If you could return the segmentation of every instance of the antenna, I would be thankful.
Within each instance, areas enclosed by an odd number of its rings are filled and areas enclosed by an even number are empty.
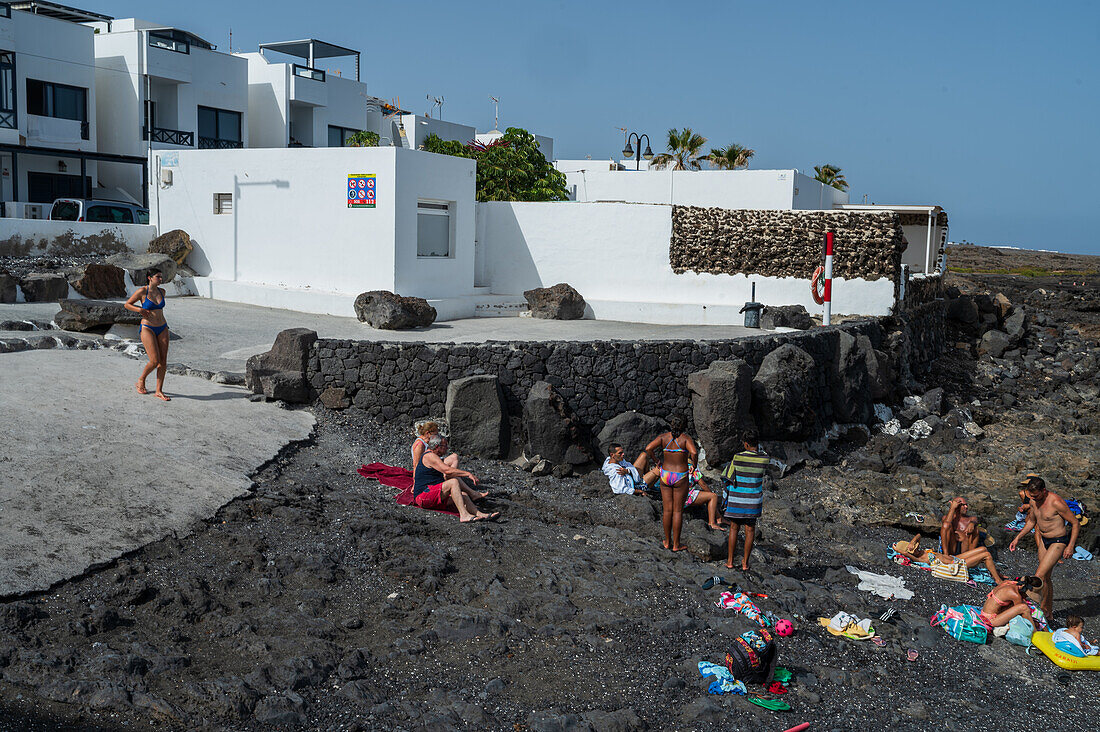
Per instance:
[[[426,113],[425,117],[431,118],[431,111],[434,105],[435,104],[430,104]],[[431,102],[434,98],[430,94],[426,94],[426,99]]]
[[[229,52],[231,55],[232,51],[232,30],[230,26],[229,31]]]
[[[439,119],[442,119],[442,106],[444,102],[444,97],[434,97],[430,94],[426,94],[426,99],[431,102],[426,116],[431,118],[431,109],[437,106],[439,107]]]
[[[444,102],[444,97],[438,97],[437,101],[439,109],[439,119],[442,120],[442,109]]]
[[[499,130],[499,98],[490,95],[489,98],[494,105],[494,130]]]

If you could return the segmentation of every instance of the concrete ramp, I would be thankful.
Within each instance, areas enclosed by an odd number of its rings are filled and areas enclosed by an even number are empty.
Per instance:
[[[171,403],[136,393],[134,385],[142,364],[112,352],[48,350],[0,355],[0,596],[41,590],[174,532],[184,533],[192,522],[212,516],[224,504],[250,490],[249,474],[290,442],[309,437],[315,418],[306,411],[287,411],[274,404],[250,403],[245,390],[203,380],[169,375],[166,386]]]

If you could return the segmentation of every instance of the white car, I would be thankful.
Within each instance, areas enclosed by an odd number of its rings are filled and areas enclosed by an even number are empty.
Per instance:
[[[127,202],[70,198],[60,198],[53,202],[50,216],[50,220],[99,222],[106,223],[149,224],[149,210]]]

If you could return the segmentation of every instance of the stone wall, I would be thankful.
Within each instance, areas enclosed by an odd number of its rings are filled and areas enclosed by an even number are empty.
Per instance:
[[[944,298],[944,281],[942,273],[930,276],[909,277],[906,285],[903,308],[909,309],[930,303]]]
[[[740,357],[756,371],[767,354],[785,343],[793,343],[814,357],[817,382],[811,407],[821,428],[833,423],[829,367],[836,354],[840,330],[868,337],[874,348],[891,352],[901,374],[917,374],[943,350],[943,308],[931,312],[925,308],[897,317],[855,321],[826,328],[721,341],[601,342],[496,342],[468,345],[428,345],[321,339],[311,348],[306,375],[313,393],[327,405],[353,403],[381,421],[406,424],[423,417],[443,415],[448,382],[475,374],[498,375],[512,421],[512,434],[517,439],[523,434],[520,422],[523,401],[536,381],[548,381],[594,434],[613,416],[632,409],[663,419],[677,412],[692,420],[691,397],[686,377],[716,361]]]
[[[809,278],[821,261],[826,231],[835,233],[834,277],[874,280],[886,276],[896,281],[906,244],[899,215],[893,212],[742,210],[674,206],[669,262],[675,272],[693,271],[703,273]]]

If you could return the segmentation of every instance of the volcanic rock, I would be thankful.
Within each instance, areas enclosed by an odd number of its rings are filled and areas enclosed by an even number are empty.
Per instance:
[[[983,335],[978,346],[978,351],[980,355],[988,355],[999,359],[1011,344],[1009,336],[1004,332],[997,330],[990,330]]]
[[[117,324],[136,325],[141,322],[141,315],[125,309],[121,303],[97,300],[64,299],[59,302],[61,310],[54,318],[54,322],[63,330],[85,332],[98,327]]]
[[[548,288],[536,288],[524,292],[532,317],[544,319],[572,320],[583,318],[586,306],[586,302],[579,292],[569,285],[564,283],[560,283]]]
[[[523,421],[527,439],[524,450],[526,454],[538,454],[553,464],[566,462],[569,448],[577,444],[580,430],[575,417],[560,396],[547,381],[539,381],[533,385],[523,406]]]
[[[69,284],[64,275],[55,273],[29,273],[19,283],[27,302],[46,302],[57,301],[67,297]]]
[[[814,363],[813,356],[788,342],[766,355],[752,382],[752,412],[765,437],[783,438],[796,438],[808,435],[812,429],[816,420],[812,408],[812,391],[815,387],[813,375]]]
[[[97,299],[108,298],[121,298],[126,296],[125,275],[124,270],[114,265],[90,263],[79,267],[69,275],[69,282],[77,292],[87,298]]]
[[[689,374],[688,387],[692,394],[693,415],[699,439],[707,454],[707,461],[712,465],[724,464],[740,451],[747,432],[756,429],[750,409],[753,379],[751,367],[744,360],[734,359],[729,361],[715,361],[705,370]]]
[[[17,298],[17,292],[18,280],[6,271],[0,271],[0,303],[7,304],[15,303]]]
[[[310,351],[317,338],[316,332],[305,328],[286,329],[279,333],[271,350],[248,358],[246,369],[246,385],[255,394],[263,394],[270,399],[278,399],[292,403],[305,403],[309,401],[310,389],[305,374]]]
[[[628,460],[639,454],[651,440],[665,429],[664,423],[659,419],[634,411],[630,411],[619,414],[607,421],[597,436],[597,443],[602,454],[606,456],[611,443],[618,443],[623,445]]]
[[[813,328],[816,324],[803,305],[785,305],[781,306],[765,306],[761,318],[761,328],[773,330],[779,327],[784,327],[805,330]]]
[[[378,290],[361,293],[355,300],[354,309],[358,319],[377,329],[399,330],[425,327],[433,323],[437,314],[435,308],[429,305],[425,299],[414,297],[404,297],[391,292]]]
[[[445,405],[447,422],[450,429],[450,441],[458,452],[491,459],[499,459],[506,455],[510,443],[508,427],[508,417],[503,393],[496,375],[475,375],[451,381],[448,385]]]
[[[106,262],[127,271],[132,282],[138,287],[148,285],[148,276],[154,270],[162,272],[164,282],[170,281],[176,276],[177,266],[175,260],[164,254],[151,254],[121,253],[109,257]]]
[[[147,252],[151,254],[162,254],[171,257],[177,265],[183,265],[187,257],[193,250],[193,246],[190,236],[184,231],[180,229],[174,229],[158,236],[150,242]]]
[[[837,422],[866,423],[871,419],[873,391],[871,387],[871,371],[877,369],[877,363],[868,338],[860,340],[846,332],[839,330],[836,354],[830,365],[830,382],[834,415]]]

